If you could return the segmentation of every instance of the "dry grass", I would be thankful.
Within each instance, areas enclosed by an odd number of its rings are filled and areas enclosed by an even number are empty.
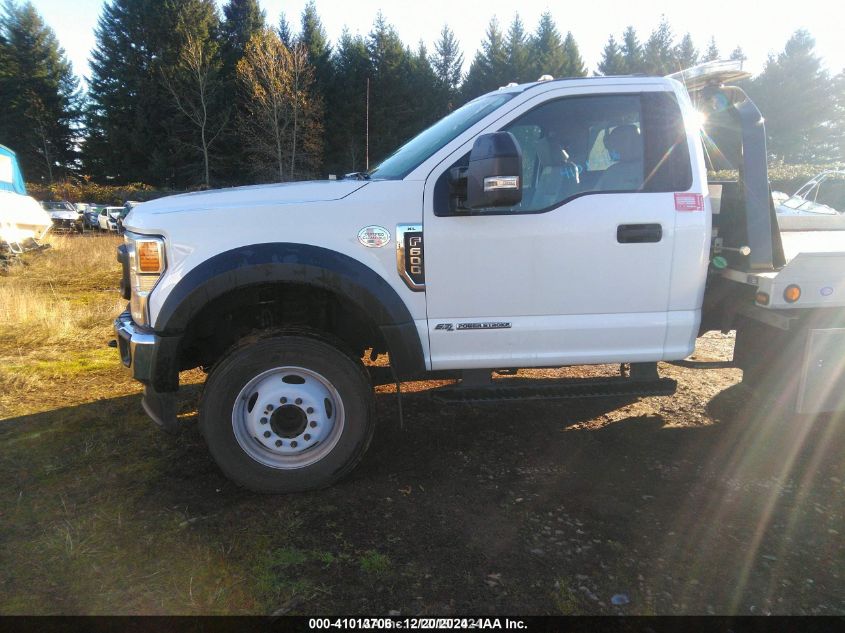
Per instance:
[[[112,336],[111,321],[126,305],[117,292],[120,274],[114,255],[119,237],[93,236],[50,236],[50,250],[28,254],[5,275],[0,276],[0,419],[6,414],[20,413],[21,396],[43,391],[53,394],[63,382],[95,379],[97,372],[108,371],[116,362],[116,353],[105,345]],[[54,404],[49,399],[38,399],[42,407]]]
[[[12,340],[19,347],[76,346],[86,334],[98,334],[109,327],[111,319],[122,310],[125,304],[116,291],[119,281],[119,270],[115,260],[115,247],[120,241],[113,237],[98,237],[83,238],[51,236],[51,250],[28,255],[21,263],[0,279],[0,355]]]

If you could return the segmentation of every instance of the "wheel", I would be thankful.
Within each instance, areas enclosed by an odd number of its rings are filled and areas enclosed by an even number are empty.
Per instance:
[[[200,427],[213,458],[224,473],[239,485],[258,492],[281,493],[320,488],[335,482],[353,469],[366,451],[373,434],[371,385],[361,363],[326,339],[303,335],[282,334],[250,338],[230,350],[215,366],[208,377],[200,404]]]

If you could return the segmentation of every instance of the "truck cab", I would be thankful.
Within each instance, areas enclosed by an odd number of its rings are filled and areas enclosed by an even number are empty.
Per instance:
[[[702,329],[732,329],[737,318],[760,323],[761,304],[748,275],[775,273],[783,264],[772,206],[756,198],[765,187],[765,137],[759,148],[760,115],[739,97],[719,88],[727,69],[675,77],[607,77],[552,80],[508,86],[473,100],[409,141],[372,170],[334,181],[276,184],[179,195],[138,205],[125,220],[125,243],[119,250],[129,308],[114,324],[123,362],[144,385],[144,409],[164,428],[176,427],[175,402],[180,370],[199,366],[210,370],[200,407],[200,425],[213,457],[231,479],[256,491],[283,492],[323,486],[340,478],[360,460],[372,435],[371,378],[360,359],[387,353],[394,381],[446,374],[460,379],[448,397],[473,398],[496,392],[493,370],[615,363],[629,367],[618,379],[582,389],[558,385],[537,387],[549,397],[572,397],[585,393],[665,393],[674,386],[657,375],[657,361],[679,361],[690,354]],[[743,180],[718,195],[723,221],[714,235],[714,212],[701,133],[701,118],[689,95],[699,89],[723,95],[738,116]]]

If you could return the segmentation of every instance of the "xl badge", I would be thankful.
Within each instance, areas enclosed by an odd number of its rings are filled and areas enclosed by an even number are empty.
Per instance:
[[[363,246],[371,248],[381,248],[389,243],[391,236],[389,231],[383,227],[375,225],[371,225],[361,229],[358,234],[358,240]]]

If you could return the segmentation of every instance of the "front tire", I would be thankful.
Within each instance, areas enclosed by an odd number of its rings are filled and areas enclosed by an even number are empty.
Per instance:
[[[209,374],[200,404],[200,427],[213,457],[226,476],[242,486],[257,492],[284,493],[320,488],[332,484],[350,472],[361,459],[371,440],[374,428],[372,417],[372,389],[362,364],[326,339],[305,335],[277,335],[251,338],[237,345],[223,357]]]

